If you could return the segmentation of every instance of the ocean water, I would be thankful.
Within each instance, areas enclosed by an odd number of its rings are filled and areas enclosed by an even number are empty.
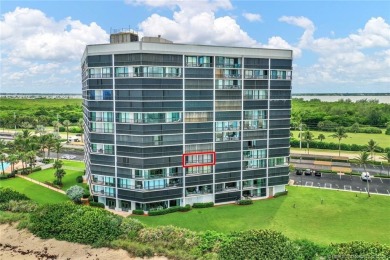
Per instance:
[[[379,103],[385,103],[390,104],[390,96],[368,96],[370,95],[365,96],[359,95],[355,96],[351,96],[331,95],[301,95],[303,96],[298,95],[294,95],[291,97],[296,98],[301,98],[304,100],[319,99],[322,101],[328,102],[332,102],[337,101],[341,99],[345,99],[343,100],[349,99],[353,102],[364,99],[371,100],[378,100]]]

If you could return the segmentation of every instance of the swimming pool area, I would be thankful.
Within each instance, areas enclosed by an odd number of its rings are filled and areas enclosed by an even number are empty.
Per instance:
[[[3,171],[4,168],[4,170],[7,169],[10,165],[10,163],[8,163],[4,162],[2,165],[0,162],[0,171]]]

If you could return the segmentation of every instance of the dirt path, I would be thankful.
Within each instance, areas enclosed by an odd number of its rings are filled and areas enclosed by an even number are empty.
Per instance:
[[[17,230],[14,225],[2,224],[0,227],[0,259],[3,260],[14,259],[19,260],[46,259],[83,260],[81,259],[96,260],[118,260],[143,259],[141,258],[133,258],[124,250],[115,250],[107,248],[93,248],[90,246],[51,239],[45,240],[36,237],[26,230]],[[154,257],[153,260],[163,260],[168,258],[160,257]]]

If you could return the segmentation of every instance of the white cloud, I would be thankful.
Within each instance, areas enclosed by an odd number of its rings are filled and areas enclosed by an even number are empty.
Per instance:
[[[174,11],[172,19],[157,14],[153,14],[138,25],[143,35],[150,36],[155,36],[160,35],[165,38],[180,43],[187,43],[210,44],[233,46],[259,46],[259,44],[244,31],[241,28],[233,18],[229,16],[215,17],[215,11],[219,9],[228,9],[232,8],[230,1],[210,1],[206,0],[194,1],[158,1],[157,2],[145,0],[145,1],[138,0],[134,1],[126,1],[135,4],[143,4],[151,6],[167,6],[171,7],[175,6],[179,9]]]
[[[243,12],[243,17],[247,19],[248,21],[253,22],[258,21],[262,21],[261,15],[259,14],[245,12],[244,14]]]
[[[76,64],[78,68],[81,57],[86,45],[94,43],[107,43],[109,40],[109,35],[99,26],[95,23],[85,24],[78,20],[74,20],[70,17],[57,21],[49,17],[40,10],[18,7],[13,11],[3,14],[0,23],[0,29],[1,33],[0,38],[1,45],[2,65],[1,75],[2,81],[2,91],[13,91],[18,87],[22,88],[32,86],[31,82],[39,82],[50,91],[57,92],[59,91],[58,87],[64,85],[65,79],[56,76],[56,74],[71,75],[74,71],[65,69],[69,66],[73,68]],[[78,92],[81,79],[77,79],[70,83],[73,88],[72,92]],[[15,79],[19,79],[22,77],[26,78],[23,82],[18,81],[19,86],[15,86]],[[57,78],[58,82],[54,82]]]
[[[306,17],[292,17],[282,16],[279,21],[294,25],[304,29],[302,36],[296,45],[305,52],[311,51],[319,55],[318,59],[315,64],[308,67],[299,67],[294,71],[294,75],[295,84],[300,85],[312,86],[314,85],[337,84],[357,88],[361,85],[367,86],[367,85],[379,87],[376,83],[389,84],[390,80],[388,73],[390,69],[390,32],[390,25],[381,17],[374,17],[368,20],[363,29],[358,29],[356,33],[351,34],[341,38],[335,38],[333,33],[332,38],[325,37],[317,38],[314,37],[315,28],[314,23]],[[275,40],[277,44],[288,46],[280,40]],[[380,48],[388,48],[381,51]],[[341,88],[338,92],[343,92]],[[364,89],[366,92],[371,90]]]

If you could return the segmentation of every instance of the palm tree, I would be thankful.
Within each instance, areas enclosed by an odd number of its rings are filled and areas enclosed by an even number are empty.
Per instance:
[[[61,125],[59,121],[53,121],[52,123],[54,130],[58,133],[59,132],[59,128]]]
[[[304,132],[303,131],[302,136],[303,140],[305,141],[307,145],[308,153],[309,155],[309,145],[312,140],[313,140],[313,136],[315,136],[308,130]]]
[[[57,170],[54,173],[54,175],[57,179],[57,184],[60,185],[62,184],[62,180],[63,176],[67,173],[63,170],[65,169],[62,169],[63,163],[62,161],[57,159],[58,160],[54,161],[53,168]]]
[[[54,143],[54,147],[53,147],[57,155],[57,162],[59,159],[59,154],[63,147],[60,141],[58,140]]]
[[[11,171],[12,173],[15,169],[15,165],[19,160],[17,155],[15,154],[10,154],[7,159],[8,161],[11,165]]]
[[[66,128],[67,138],[66,137],[67,141],[66,141],[68,144],[68,139],[69,127],[71,124],[72,123],[68,120],[64,120],[62,123],[62,125]]]
[[[26,153],[26,157],[29,162],[30,166],[30,173],[32,173],[32,169],[34,165],[36,157],[36,152],[34,151],[30,151]]]
[[[57,179],[57,183],[58,185],[62,185],[62,179],[66,173],[64,169],[60,168],[56,170],[54,174]]]
[[[336,127],[336,132],[334,134],[330,135],[330,137],[335,138],[337,138],[339,142],[339,157],[340,155],[341,145],[341,141],[343,138],[347,138],[349,136],[346,133],[346,131],[344,127],[338,127],[337,129]]]
[[[22,127],[20,128],[26,129],[24,130],[29,129],[33,127],[32,124],[31,124],[28,122],[22,122],[20,126]]]
[[[39,136],[41,136],[46,133],[45,128],[43,125],[37,125],[35,129],[35,133],[39,134]]]
[[[363,151],[356,157],[355,158],[358,162],[359,164],[363,165],[365,173],[366,171],[366,164],[368,163],[369,157],[369,153],[367,151]],[[370,198],[369,187],[369,180],[367,180],[367,189],[368,195]]]
[[[5,175],[4,162],[5,162],[7,158],[5,153],[1,153],[0,156],[0,161],[2,170],[2,174]]]
[[[317,138],[318,139],[320,140],[321,143],[325,138],[325,135],[323,134],[319,134]]]
[[[374,153],[378,146],[378,143],[372,139],[370,139],[367,145],[367,149],[369,153],[370,151],[371,157],[371,159],[375,161],[374,154]]]
[[[385,160],[389,163],[390,163],[390,151],[389,149],[386,153],[385,151],[385,154],[380,157]],[[388,166],[388,175],[390,178],[390,169]]]
[[[81,135],[81,141],[84,142],[83,140],[84,126],[84,122],[83,118],[80,118],[78,121],[78,125],[80,128],[82,132]]]
[[[47,156],[49,158],[50,158],[50,154],[51,150],[55,145],[57,141],[53,134],[49,134],[48,137],[47,141],[46,139]]]

